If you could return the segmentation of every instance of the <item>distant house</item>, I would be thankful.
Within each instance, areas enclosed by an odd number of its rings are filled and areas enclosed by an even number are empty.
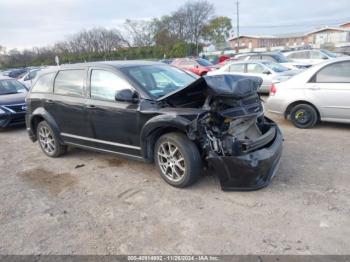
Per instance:
[[[303,35],[295,35],[273,36],[259,36],[243,35],[238,38],[237,42],[237,37],[234,37],[229,40],[231,48],[236,49],[238,46],[238,42],[240,49],[248,49],[269,48],[285,46],[296,46],[305,45],[307,42],[307,37]]]
[[[339,27],[341,28],[350,29],[350,22],[345,22],[347,23],[340,24]]]
[[[307,45],[311,45],[317,47],[327,44],[335,45],[342,45],[346,43],[350,44],[350,22],[348,22],[335,27],[325,27],[317,29],[307,33],[300,33],[284,35],[270,36],[262,36],[242,35],[238,37],[240,38],[234,37],[228,40],[232,49],[237,49],[239,42],[239,48],[242,49],[256,50],[257,49],[274,49],[278,47],[298,47]]]

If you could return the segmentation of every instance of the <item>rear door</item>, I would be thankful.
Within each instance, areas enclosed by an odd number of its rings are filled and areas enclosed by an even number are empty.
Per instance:
[[[343,62],[337,62],[326,66],[317,72],[306,86],[306,93],[309,99],[319,108],[322,118],[326,120],[339,120],[350,121],[350,61],[345,61]]]
[[[83,143],[82,137],[92,137],[92,131],[88,119],[85,107],[86,100],[86,87],[87,69],[70,69],[68,70],[60,70],[57,74],[54,81],[54,92],[53,96],[47,98],[45,102],[45,108],[53,117],[60,129],[61,135],[65,141]]]

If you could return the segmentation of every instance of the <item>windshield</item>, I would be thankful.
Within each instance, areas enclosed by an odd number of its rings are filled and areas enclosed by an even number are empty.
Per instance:
[[[15,80],[9,79],[10,80],[5,79],[7,80],[0,80],[0,95],[15,94],[19,93],[23,93],[27,91],[27,90],[22,84]]]
[[[196,62],[202,66],[212,66],[214,65],[207,60],[200,58],[201,59],[196,59]]]
[[[172,92],[182,88],[188,85],[196,80],[196,78],[189,74],[181,70],[174,67],[163,65],[155,65],[157,66],[151,65],[153,66],[144,66],[128,67],[121,69],[127,75],[141,86],[151,97],[155,98],[159,98],[164,96]]]
[[[277,73],[284,72],[290,70],[290,69],[283,66],[277,63],[271,62],[262,62],[262,64],[263,64],[270,69]]]
[[[273,54],[272,57],[279,63],[286,63],[290,62],[290,60],[282,54]]]
[[[322,50],[322,52],[326,54],[328,56],[332,58],[334,58],[338,57],[338,54],[332,52],[327,50]]]

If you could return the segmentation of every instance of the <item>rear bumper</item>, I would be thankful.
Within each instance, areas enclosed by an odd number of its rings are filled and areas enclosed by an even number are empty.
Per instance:
[[[272,124],[276,129],[276,134],[274,139],[269,146],[245,155],[235,157],[231,156],[224,156],[210,155],[207,159],[209,167],[212,167],[219,178],[221,186],[224,191],[250,191],[260,189],[267,186],[275,175],[278,169],[282,152],[283,137],[281,131],[273,122]]]
[[[21,125],[25,124],[25,113],[14,113],[12,114],[4,114],[0,116],[0,128],[2,128],[12,126]]]

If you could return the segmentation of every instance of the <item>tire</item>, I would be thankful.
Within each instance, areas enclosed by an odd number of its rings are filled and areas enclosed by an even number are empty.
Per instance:
[[[306,104],[298,104],[292,108],[290,115],[290,118],[292,122],[296,127],[304,129],[311,128],[315,126],[318,121],[318,115],[316,110],[313,106]]]
[[[154,157],[155,163],[162,178],[169,184],[175,187],[180,188],[188,187],[189,186],[196,182],[200,175],[202,167],[202,161],[197,146],[186,136],[180,133],[169,133],[160,137],[156,143],[154,153]]]
[[[40,147],[45,154],[50,157],[56,158],[66,153],[67,149],[67,146],[62,145],[59,141],[57,135],[46,121],[43,121],[38,124],[36,132],[37,132],[37,136]]]

